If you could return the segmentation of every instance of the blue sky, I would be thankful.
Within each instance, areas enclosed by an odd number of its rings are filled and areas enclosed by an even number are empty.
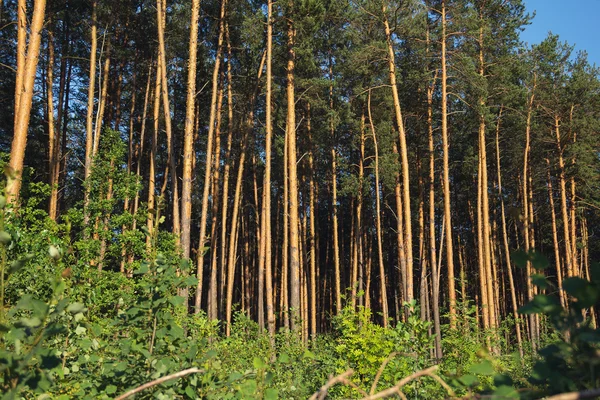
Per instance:
[[[524,0],[528,13],[536,11],[536,15],[532,22],[521,35],[522,40],[531,44],[537,44],[543,40],[549,31],[560,36],[561,41],[566,41],[571,45],[575,45],[575,51],[587,50],[589,62],[600,66],[600,22],[597,18],[600,14],[600,0]]]

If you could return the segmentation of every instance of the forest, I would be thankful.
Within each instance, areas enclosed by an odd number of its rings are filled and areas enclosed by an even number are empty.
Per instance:
[[[581,51],[550,32],[540,44],[526,44],[519,35],[536,18],[517,0],[0,0],[0,307],[0,398],[5,399],[262,399],[389,398],[414,399],[580,399],[600,397],[600,240],[600,69]]]

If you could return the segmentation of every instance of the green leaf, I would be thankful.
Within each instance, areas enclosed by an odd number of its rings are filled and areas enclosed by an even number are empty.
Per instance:
[[[235,381],[239,380],[244,377],[243,376],[241,373],[237,372],[233,372],[229,375],[228,379],[228,382],[231,383]]]
[[[279,398],[278,394],[279,396],[278,390],[273,388],[269,388],[265,390],[264,395],[264,399],[267,400],[276,400]]]
[[[12,238],[11,236],[8,232],[4,231],[0,231],[0,244],[8,245],[12,240]]]
[[[508,399],[512,398],[516,399],[520,398],[519,393],[516,389],[510,386],[502,385],[497,388],[493,393],[493,395],[501,399]]]
[[[486,360],[484,360],[478,364],[474,365],[469,369],[471,373],[479,375],[489,376],[494,375],[494,369],[490,361]]]
[[[67,312],[68,312],[72,314],[76,314],[84,311],[86,309],[85,308],[84,304],[77,302],[70,304],[67,308]]]
[[[196,394],[196,392],[192,386],[187,386],[185,389],[185,393],[190,397],[188,398],[192,398],[192,399],[197,397]]]
[[[19,322],[21,326],[24,326],[30,328],[34,328],[39,327],[42,323],[43,322],[39,319],[41,318],[34,317],[32,318],[22,318]]]
[[[11,274],[19,271],[25,266],[26,262],[27,261],[23,259],[19,259],[12,262],[10,266],[10,271],[9,271]]]
[[[459,382],[465,386],[470,387],[478,383],[478,380],[476,376],[471,374],[468,374],[458,378]]]
[[[169,298],[169,302],[174,306],[178,306],[182,305],[185,301],[185,298],[181,296],[172,296]]]
[[[525,251],[521,250],[517,250],[511,254],[511,257],[513,261],[518,268],[525,268],[529,259],[528,255]]]
[[[533,314],[540,313],[552,315],[560,313],[562,309],[559,299],[553,296],[541,295],[536,295],[533,300],[524,306],[519,309],[519,313],[524,314]]]
[[[545,276],[541,274],[533,274],[531,277],[532,283],[536,286],[543,290],[547,289],[549,286],[548,282]]]
[[[262,358],[258,357],[254,357],[253,362],[254,369],[261,370],[266,368],[266,364]]]
[[[105,390],[105,393],[110,395],[116,393],[117,391],[117,387],[114,385],[108,385]]]
[[[529,258],[531,262],[532,267],[537,270],[541,271],[547,268],[549,264],[548,259],[541,253],[532,251],[529,255]]]
[[[563,283],[563,289],[571,296],[577,299],[577,305],[581,308],[588,308],[593,306],[597,303],[600,296],[600,291],[597,287],[586,280],[578,277],[572,277],[564,280]]]
[[[279,355],[278,362],[280,363],[284,363],[282,364],[289,363],[290,361],[290,359],[288,355],[289,354],[283,353]]]

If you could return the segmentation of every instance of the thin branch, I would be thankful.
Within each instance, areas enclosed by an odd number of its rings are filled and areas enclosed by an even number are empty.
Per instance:
[[[162,377],[142,385],[136,388],[132,389],[125,393],[114,399],[117,400],[122,400],[147,389],[154,386],[159,385],[170,380],[177,379],[192,374],[199,373],[203,373],[204,371],[194,367],[173,374]]]
[[[347,378],[348,378],[355,372],[351,369],[348,370],[341,374],[330,379],[316,392],[308,400],[320,400],[325,399],[329,389],[333,386],[339,383],[343,383],[347,382]]]
[[[379,380],[384,370],[387,365],[392,359],[398,355],[398,352],[392,352],[384,361],[381,365],[377,373],[373,383],[370,390],[369,395],[373,395],[374,394]]]

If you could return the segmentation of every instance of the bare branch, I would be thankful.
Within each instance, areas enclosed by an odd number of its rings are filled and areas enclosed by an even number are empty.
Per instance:
[[[173,374],[162,377],[142,385],[136,388],[132,389],[125,393],[115,398],[115,400],[122,400],[127,398],[133,395],[143,391],[149,388],[163,383],[174,379],[178,379],[185,376],[192,374],[199,373],[203,373],[204,371],[194,367]]]

